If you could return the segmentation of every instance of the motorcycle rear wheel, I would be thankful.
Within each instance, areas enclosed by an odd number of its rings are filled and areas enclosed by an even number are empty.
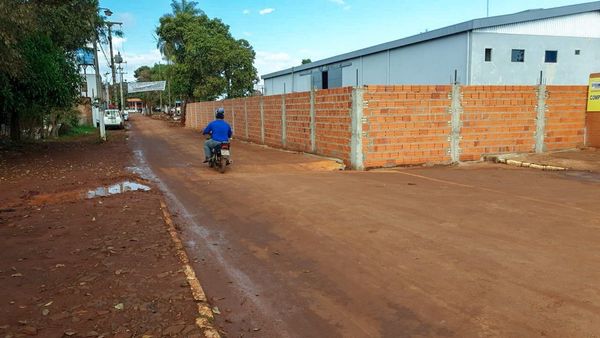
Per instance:
[[[223,157],[219,157],[218,160],[218,169],[220,173],[224,173],[226,169],[226,165],[225,165]]]

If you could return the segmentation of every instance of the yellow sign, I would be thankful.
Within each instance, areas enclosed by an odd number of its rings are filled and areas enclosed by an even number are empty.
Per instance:
[[[588,97],[587,111],[592,112],[600,112],[600,72],[595,74],[591,74],[590,77]]]

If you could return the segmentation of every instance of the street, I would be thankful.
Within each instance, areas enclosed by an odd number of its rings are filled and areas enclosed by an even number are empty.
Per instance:
[[[513,337],[547,336],[554,337],[592,336],[600,330],[600,295],[597,246],[600,239],[599,183],[581,176],[480,163],[454,167],[408,168],[368,171],[339,171],[334,161],[309,155],[286,152],[234,141],[232,147],[234,165],[223,175],[202,164],[202,136],[197,132],[141,116],[133,116],[129,143],[143,172],[155,180],[166,195],[193,265],[212,305],[217,307],[216,324],[230,336],[285,337],[482,337],[492,336]]]

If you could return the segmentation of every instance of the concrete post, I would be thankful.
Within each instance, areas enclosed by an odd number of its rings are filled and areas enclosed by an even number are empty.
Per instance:
[[[546,103],[547,96],[546,85],[540,84],[537,89],[536,123],[535,140],[535,153],[541,153],[545,151],[545,130],[546,120],[545,113],[547,108]]]
[[[452,163],[458,163],[460,160],[460,143],[461,135],[460,137],[462,123],[461,120],[462,109],[461,98],[461,89],[460,85],[456,83],[452,85],[450,114],[451,118],[449,122],[451,129],[449,139],[449,144],[450,148],[449,150],[450,158]]]
[[[260,96],[260,102],[259,100],[260,110],[260,118],[261,138],[261,144],[264,144],[265,142],[265,137],[264,118],[264,101],[263,96]]]
[[[287,141],[287,127],[286,122],[287,118],[286,113],[286,95],[284,94],[282,95],[281,116],[281,120],[282,126],[281,124],[282,142],[282,147],[286,149]]]
[[[244,98],[244,110],[245,128],[245,134],[246,140],[249,140],[248,126],[248,122],[247,105],[247,98]]]
[[[364,170],[364,164],[362,140],[363,108],[364,109],[364,87],[354,87],[352,93],[351,123],[352,127],[351,142],[351,152],[350,156],[351,168],[355,170]]]
[[[235,115],[234,102],[232,99],[231,104],[232,122],[232,130],[233,134],[236,134],[235,119]]]
[[[315,101],[315,91],[314,87],[311,87],[310,94],[310,148],[312,153],[316,153],[316,124]]]

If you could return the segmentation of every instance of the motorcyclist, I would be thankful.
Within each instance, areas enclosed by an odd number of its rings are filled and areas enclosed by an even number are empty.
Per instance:
[[[216,119],[208,124],[206,128],[203,131],[203,135],[211,135],[211,138],[206,140],[204,144],[205,159],[203,163],[208,163],[211,156],[213,149],[221,144],[221,143],[228,142],[232,135],[232,131],[230,125],[224,120],[224,116],[225,110],[221,107],[216,110],[215,115]]]

